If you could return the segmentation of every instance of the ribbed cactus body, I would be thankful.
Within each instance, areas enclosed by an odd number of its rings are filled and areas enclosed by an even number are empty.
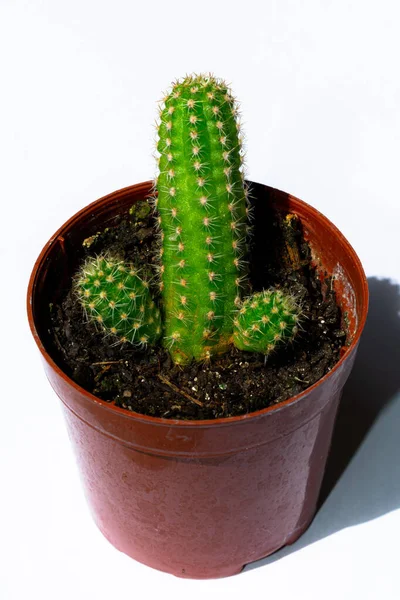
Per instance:
[[[161,284],[165,311],[165,341],[175,362],[183,364],[193,359],[201,361],[226,350],[232,335],[232,319],[234,311],[240,300],[240,289],[244,271],[243,259],[245,252],[246,222],[246,193],[242,168],[241,143],[238,133],[237,106],[225,83],[210,76],[192,76],[174,84],[171,93],[164,98],[160,117],[158,150],[160,154],[157,184],[159,220],[161,230],[162,248]]]
[[[136,268],[110,256],[99,256],[85,261],[77,275],[75,282],[76,290],[81,303],[86,312],[88,319],[99,324],[103,330],[117,341],[143,345],[155,343],[161,334],[161,322],[160,311],[150,297],[148,283],[140,278]]]
[[[265,290],[246,298],[236,315],[234,321],[234,344],[238,349],[254,352],[259,352],[267,355],[274,351],[278,345],[292,340],[297,333],[301,312],[300,307],[293,297],[278,290]]]

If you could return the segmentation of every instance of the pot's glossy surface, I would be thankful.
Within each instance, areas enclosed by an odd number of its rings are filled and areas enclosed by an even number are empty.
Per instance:
[[[182,421],[148,417],[123,410],[98,399],[74,383],[58,366],[48,351],[48,305],[58,298],[64,284],[71,276],[78,261],[82,240],[113,223],[115,215],[125,212],[133,202],[150,194],[151,182],[145,182],[116,192],[95,202],[72,217],[53,237],[43,250],[34,267],[28,290],[28,313],[32,332],[41,351],[47,376],[62,402],[69,432],[79,466],[86,495],[97,525],[114,546],[140,562],[179,576],[198,578],[220,577],[237,573],[248,563],[263,557],[296,540],[309,525],[314,515],[342,389],[352,367],[358,342],[367,314],[368,292],[365,275],[354,251],[342,235],[323,215],[300,200],[266,186],[252,184],[258,202],[266,202],[299,215],[316,261],[335,277],[335,288],[349,327],[351,342],[332,371],[303,393],[275,406],[247,415],[211,421]]]

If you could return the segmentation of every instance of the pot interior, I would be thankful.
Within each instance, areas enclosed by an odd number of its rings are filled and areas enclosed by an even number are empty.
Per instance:
[[[332,223],[316,210],[300,200],[288,194],[261,184],[250,182],[254,206],[254,216],[253,225],[255,232],[257,261],[267,261],[271,248],[268,227],[277,211],[295,213],[301,218],[304,236],[311,248],[314,263],[317,267],[322,281],[329,275],[333,275],[333,283],[342,312],[343,328],[348,332],[347,347],[364,326],[367,308],[367,284],[359,259],[348,242]],[[60,228],[43,250],[35,266],[32,284],[32,307],[34,323],[41,342],[46,350],[59,365],[60,359],[51,341],[49,309],[63,297],[83,256],[82,241],[108,227],[116,226],[125,215],[134,202],[151,196],[152,182],[145,182],[116,192],[93,203],[79,212]]]

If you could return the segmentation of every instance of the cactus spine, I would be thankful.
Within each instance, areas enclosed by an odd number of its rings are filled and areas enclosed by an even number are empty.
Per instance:
[[[298,332],[301,309],[293,297],[278,290],[264,290],[245,299],[234,320],[234,344],[239,349],[254,352],[259,352],[267,355],[274,351],[282,342],[290,342]]]
[[[186,364],[192,359],[203,360],[227,350],[232,334],[232,315],[240,300],[240,288],[245,272],[243,259],[246,249],[246,190],[242,168],[241,141],[238,134],[237,105],[225,83],[211,76],[200,75],[187,77],[173,85],[172,90],[164,99],[160,114],[158,150],[160,154],[157,184],[158,197],[157,204],[162,244],[161,253],[161,284],[165,313],[165,342],[175,363]]]
[[[133,344],[143,345],[155,343],[161,334],[161,321],[160,312],[150,296],[148,283],[140,278],[136,269],[131,265],[127,265],[122,261],[110,256],[99,256],[85,261],[78,273],[75,282],[76,290],[80,301],[86,312],[88,320],[98,323],[107,334],[114,336],[117,342],[129,342]]]

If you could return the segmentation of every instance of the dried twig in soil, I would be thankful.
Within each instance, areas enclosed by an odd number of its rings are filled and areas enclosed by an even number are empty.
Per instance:
[[[172,383],[166,378],[160,374],[157,374],[158,378],[166,385],[172,389],[172,390],[181,395],[192,402],[193,402],[199,406],[203,406],[202,402],[194,398],[187,393],[183,390],[179,388]]]

